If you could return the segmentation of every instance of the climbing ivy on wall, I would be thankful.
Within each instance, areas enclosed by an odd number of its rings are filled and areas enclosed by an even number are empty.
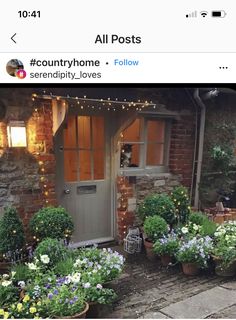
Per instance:
[[[224,108],[216,111],[215,109],[208,110],[205,133],[204,153],[202,173],[201,182],[199,190],[201,203],[203,207],[215,206],[215,202],[219,200],[219,192],[222,193],[231,194],[232,201],[234,200],[233,193],[235,192],[236,180],[236,152],[235,154],[236,146],[236,110],[231,108],[228,110]],[[236,206],[233,202],[230,205]]]

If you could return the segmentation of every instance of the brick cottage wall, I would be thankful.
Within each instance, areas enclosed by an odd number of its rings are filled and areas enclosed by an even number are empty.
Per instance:
[[[193,158],[194,154],[195,134],[195,115],[189,112],[189,113],[182,115],[178,120],[174,120],[171,127],[171,131],[169,157],[169,173],[163,174],[156,174],[132,177],[117,177],[117,188],[118,192],[117,201],[117,222],[118,238],[121,243],[127,234],[129,227],[139,225],[140,222],[136,214],[136,211],[139,204],[148,194],[157,193],[165,193],[170,194],[174,187],[182,184],[183,185],[190,189],[192,178]]]
[[[18,120],[11,113],[7,120],[3,119],[0,123],[0,212],[3,212],[4,207],[9,206],[13,206],[17,208],[21,218],[22,218],[25,226],[27,226],[30,219],[34,213],[44,206],[52,205],[56,205],[55,182],[55,157],[53,151],[52,116],[51,104],[45,102],[38,107],[28,107],[28,113],[25,114],[25,118],[19,118],[26,122],[28,144],[28,148],[8,148],[7,143],[7,121],[11,120],[9,117],[14,117],[14,120]],[[22,112],[18,110],[17,115]]]

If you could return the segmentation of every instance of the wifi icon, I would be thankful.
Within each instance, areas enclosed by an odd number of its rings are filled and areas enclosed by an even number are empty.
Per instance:
[[[205,18],[208,14],[208,12],[206,11],[202,11],[201,10],[200,15]]]

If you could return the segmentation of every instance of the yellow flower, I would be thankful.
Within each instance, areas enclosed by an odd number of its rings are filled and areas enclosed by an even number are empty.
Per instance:
[[[23,299],[23,302],[26,302],[30,300],[30,299],[29,295],[25,295]]]
[[[37,312],[37,309],[34,307],[30,307],[30,309],[29,310],[31,314],[32,312],[32,314]]]
[[[9,313],[8,312],[4,312],[4,319],[8,319],[9,315]]]
[[[22,303],[18,303],[17,306],[17,310],[20,311],[21,311],[23,307]]]
[[[41,301],[38,301],[37,304],[39,306],[41,306]]]
[[[0,309],[0,315],[4,315],[4,309]]]

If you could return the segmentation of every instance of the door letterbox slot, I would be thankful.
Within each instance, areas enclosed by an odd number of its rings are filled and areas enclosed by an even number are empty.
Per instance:
[[[78,186],[77,189],[77,194],[92,194],[96,193],[97,189],[96,187],[98,186],[95,185],[91,185],[87,186]]]

